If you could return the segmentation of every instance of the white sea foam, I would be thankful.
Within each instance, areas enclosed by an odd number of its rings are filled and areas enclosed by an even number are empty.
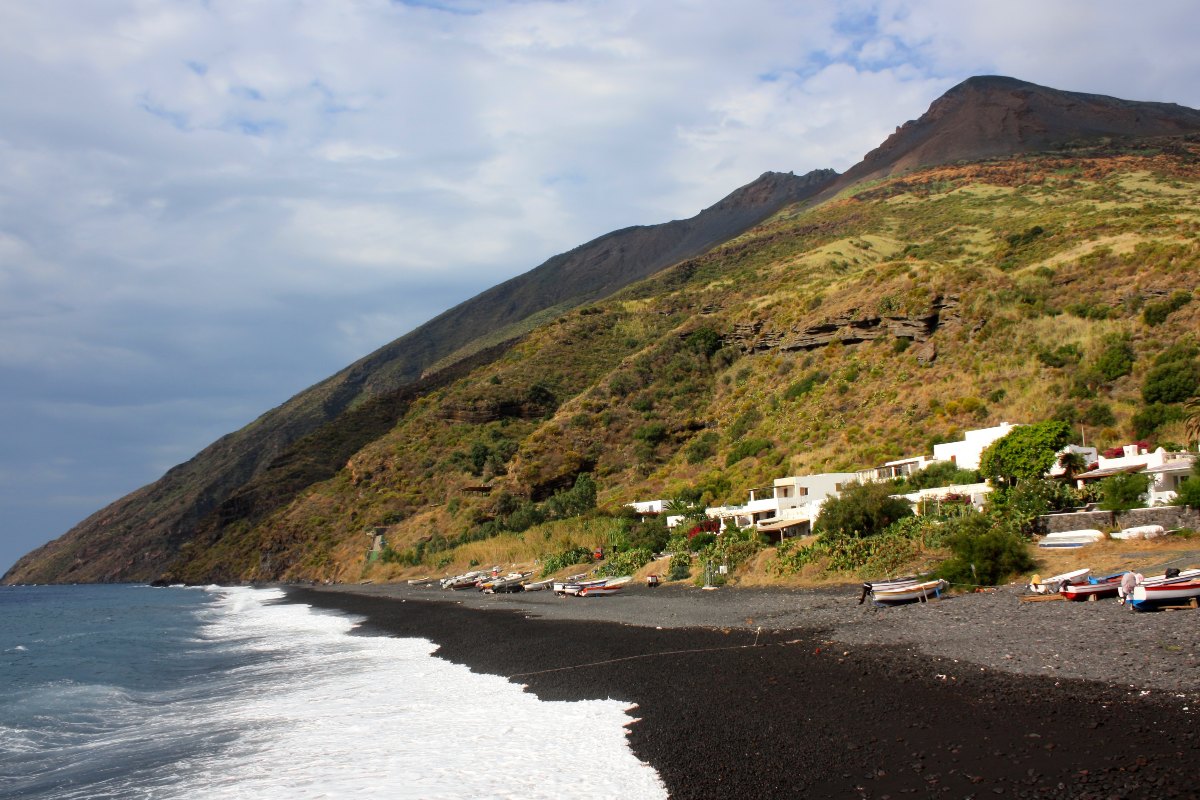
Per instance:
[[[355,620],[293,604],[266,604],[282,594],[271,590],[212,588],[219,601],[204,627],[209,644],[246,650],[261,657],[236,672],[233,700],[205,704],[191,724],[238,731],[236,738],[215,754],[181,766],[180,782],[156,788],[156,797],[221,798],[328,798],[349,796],[407,798],[496,797],[555,798],[567,795],[596,797],[611,793],[650,798],[667,796],[656,771],[635,758],[625,739],[628,705],[615,701],[543,702],[504,678],[480,674],[431,656],[434,646],[426,640],[348,635]]]

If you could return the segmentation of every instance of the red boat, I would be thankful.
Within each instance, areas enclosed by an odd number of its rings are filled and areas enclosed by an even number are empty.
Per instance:
[[[1118,593],[1124,572],[1100,578],[1091,578],[1087,582],[1076,584],[1068,583],[1060,587],[1059,593],[1067,600],[1080,601],[1094,601],[1107,597],[1115,597]]]

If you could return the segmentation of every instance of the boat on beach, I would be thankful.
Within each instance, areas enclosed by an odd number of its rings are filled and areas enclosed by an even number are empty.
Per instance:
[[[1200,569],[1190,569],[1174,574],[1167,574],[1138,580],[1126,597],[1126,602],[1135,610],[1143,611],[1152,609],[1165,604],[1188,602],[1200,597]]]
[[[1065,584],[1082,583],[1086,582],[1091,572],[1091,568],[1081,568],[1042,579],[1036,574],[1032,576],[1027,588],[1034,593],[1043,594],[1052,594],[1059,591]]]
[[[578,592],[577,596],[581,597],[600,596],[614,594],[619,592],[632,580],[632,576],[622,576],[606,579],[600,586],[591,586],[585,587]]]
[[[1105,536],[1101,531],[1094,529],[1080,529],[1046,534],[1037,546],[1041,548],[1076,548],[1104,540]]]
[[[545,579],[545,580],[526,582],[523,586],[523,591],[529,592],[532,591],[540,591],[550,588],[553,583],[553,579]]]
[[[869,587],[869,593],[874,603],[885,605],[919,602],[940,598],[941,592],[948,588],[948,582],[942,579],[929,579],[910,578],[864,584]]]
[[[442,588],[455,590],[473,587],[490,574],[486,571],[479,571],[477,570],[446,578],[441,581]]]
[[[1075,601],[1094,601],[1107,597],[1114,597],[1118,594],[1122,580],[1126,572],[1122,572],[1102,577],[1090,577],[1084,582],[1067,582],[1061,585],[1058,591],[1065,599]]]
[[[1161,525],[1144,525],[1130,527],[1112,533],[1111,538],[1121,540],[1141,540],[1158,538],[1166,534],[1166,529]]]
[[[513,572],[504,576],[492,578],[479,583],[478,588],[485,593],[509,593],[523,591],[523,582],[531,576],[533,572]]]
[[[584,572],[568,576],[565,578],[553,581],[551,585],[554,592],[560,595],[566,594],[569,587],[577,587],[586,577],[588,573]]]

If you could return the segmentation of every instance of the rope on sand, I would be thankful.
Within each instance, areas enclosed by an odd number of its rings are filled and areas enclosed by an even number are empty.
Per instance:
[[[640,654],[618,658],[548,669],[512,674],[509,678],[517,678],[578,669],[640,659],[664,656],[712,652],[772,646],[785,646],[799,644],[803,641],[798,639],[762,645],[758,644],[758,633],[753,644],[730,646],[679,650]]]

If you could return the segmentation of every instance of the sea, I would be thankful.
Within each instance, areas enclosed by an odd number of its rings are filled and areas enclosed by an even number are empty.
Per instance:
[[[480,674],[432,655],[435,647],[429,640],[352,634],[358,618],[281,601],[282,590],[243,587],[171,588],[104,586],[0,586],[0,798],[488,798],[667,797],[659,774],[632,754],[624,727],[637,711],[619,701],[544,702],[503,677]]]

